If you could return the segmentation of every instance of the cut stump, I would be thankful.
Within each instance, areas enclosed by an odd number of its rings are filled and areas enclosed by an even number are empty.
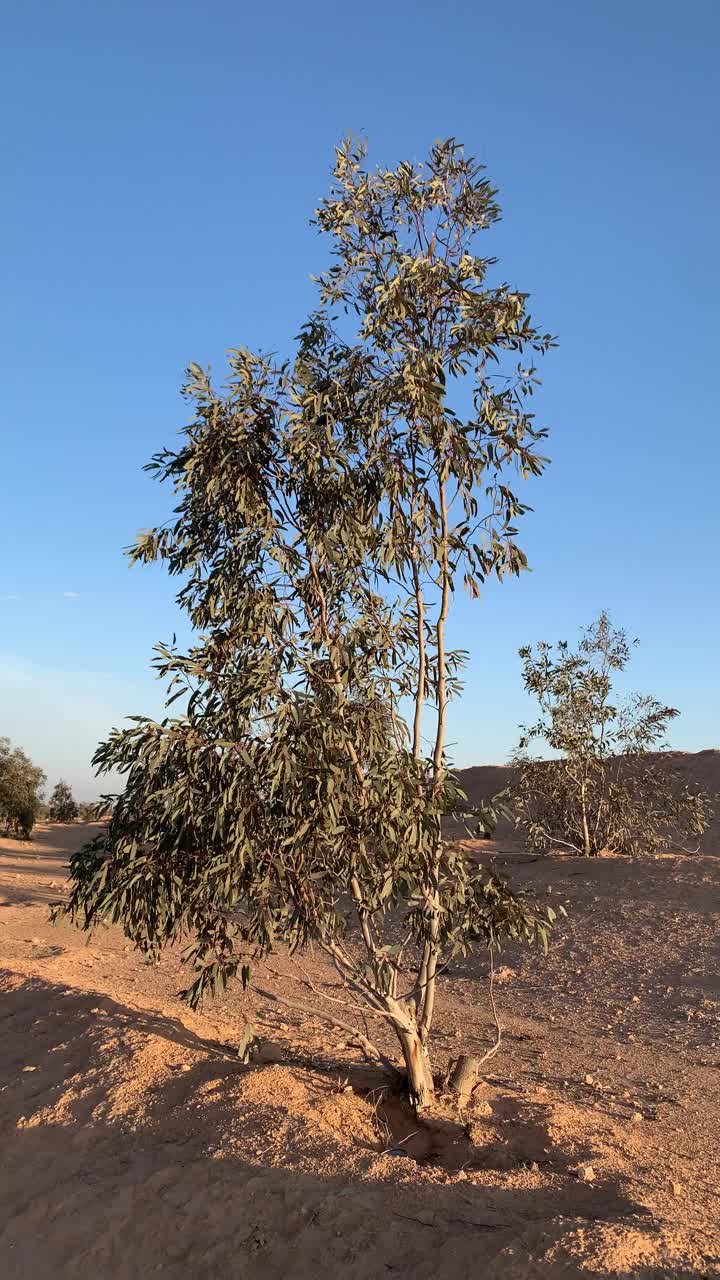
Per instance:
[[[450,1075],[448,1083],[451,1089],[457,1094],[459,1107],[467,1105],[473,1090],[479,1081],[481,1064],[480,1058],[474,1055],[460,1055]]]

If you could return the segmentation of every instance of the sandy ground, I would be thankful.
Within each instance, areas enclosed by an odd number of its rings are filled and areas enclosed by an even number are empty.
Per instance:
[[[375,1087],[379,1085],[352,1044],[317,1020],[282,1013],[234,990],[195,1015],[176,998],[183,979],[177,953],[146,965],[115,929],[86,938],[69,926],[47,924],[47,903],[62,894],[67,855],[87,837],[88,827],[38,827],[32,845],[0,840],[0,1273],[6,1280],[135,1279],[156,1273],[178,1278],[311,1277],[526,1280],[584,1278],[720,1277],[720,990],[719,969],[720,858],[672,856],[634,864],[626,860],[529,859],[507,844],[480,846],[519,881],[551,892],[570,912],[549,957],[509,951],[501,957],[497,987],[506,1037],[463,1129],[458,1125],[424,1129]],[[489,1039],[486,965],[476,960],[456,965],[441,989],[435,1053],[440,1067],[460,1049],[481,1050]],[[286,1053],[279,1065],[243,1067],[232,1049],[248,1017]],[[308,999],[281,955],[263,981]],[[311,957],[306,968],[315,986],[328,977]]]

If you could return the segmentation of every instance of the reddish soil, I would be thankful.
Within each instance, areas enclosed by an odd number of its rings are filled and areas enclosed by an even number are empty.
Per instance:
[[[0,1162],[0,1270],[5,1280],[70,1280],[82,1275],[128,1280],[158,1272],[172,1278],[313,1277],[528,1280],[608,1277],[623,1280],[720,1276],[720,857],[669,855],[656,860],[545,858],[533,861],[508,842],[475,846],[515,880],[568,906],[549,956],[510,950],[500,958],[496,988],[504,1030],[503,1045],[461,1125],[448,1108],[431,1123],[418,1123],[397,1099],[383,1096],[381,1080],[349,1040],[315,1019],[287,1012],[234,989],[195,1015],[176,998],[184,979],[178,953],[146,965],[116,929],[104,929],[89,939],[66,924],[54,928],[47,921],[47,903],[62,894],[68,854],[88,836],[88,827],[39,827],[31,844],[0,840],[0,1112],[3,1140]],[[458,962],[441,985],[434,1052],[440,1069],[462,1049],[481,1052],[491,1035],[484,961]],[[275,1065],[243,1066],[233,1048],[248,1018],[284,1058]],[[264,985],[317,1003],[281,954],[262,975]],[[312,956],[304,971],[321,992],[332,978]]]

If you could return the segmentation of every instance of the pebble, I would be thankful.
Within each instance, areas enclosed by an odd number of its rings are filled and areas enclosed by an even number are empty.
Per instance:
[[[595,1180],[595,1172],[593,1166],[589,1164],[579,1166],[578,1171],[578,1177],[580,1181],[588,1183]]]
[[[584,1076],[584,1082],[588,1085],[592,1085],[594,1082],[594,1078],[592,1074],[589,1073]]]
[[[632,1116],[632,1123],[641,1123],[644,1118],[642,1113],[638,1111],[635,1111]]]
[[[268,1041],[263,1041],[252,1054],[252,1061],[257,1064],[266,1065],[270,1065],[282,1063],[285,1057],[284,1046],[276,1042]]]
[[[682,1187],[680,1183],[674,1182],[672,1184],[672,1192],[673,1196],[678,1197],[682,1194]]]

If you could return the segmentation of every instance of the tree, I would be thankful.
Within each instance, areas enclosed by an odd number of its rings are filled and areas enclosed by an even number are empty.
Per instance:
[[[363,149],[346,142],[338,151],[331,191],[316,213],[316,225],[331,241],[334,262],[319,280],[320,304],[300,332],[294,357],[284,362],[243,349],[230,353],[229,384],[220,391],[197,365],[190,366],[186,391],[195,412],[180,448],[155,455],[148,468],[175,487],[175,520],[141,535],[129,554],[134,562],[163,561],[183,582],[177,597],[198,637],[186,654],[174,644],[158,646],[157,669],[169,681],[169,700],[186,699],[183,715],[114,731],[93,758],[100,772],[116,769],[126,778],[106,833],[72,859],[69,915],[85,927],[111,919],[147,953],[183,936],[196,976],[185,995],[193,1004],[237,973],[250,983],[250,962],[284,943],[293,955],[312,943],[328,957],[340,982],[332,1016],[313,1003],[308,1010],[347,1028],[348,1015],[374,1018],[397,1033],[411,1096],[422,1106],[434,1092],[429,1047],[438,977],[453,956],[515,938],[546,941],[553,911],[534,908],[498,877],[485,875],[466,852],[443,840],[442,821],[462,798],[445,753],[448,699],[458,692],[464,655],[447,648],[447,624],[457,584],[476,597],[487,577],[519,573],[527,562],[514,537],[525,507],[508,485],[513,472],[537,476],[545,465],[527,400],[537,383],[533,356],[553,344],[531,324],[524,294],[488,280],[494,259],[476,256],[474,239],[499,217],[494,190],[452,139],[433,147],[427,165],[368,172]],[[370,1037],[357,1034],[368,1055],[382,1056]]]
[[[42,790],[45,782],[45,775],[20,748],[13,748],[9,739],[4,737],[0,741],[0,827],[24,839],[29,839],[34,825],[40,814]]]
[[[94,801],[92,802],[82,802],[78,807],[78,815],[83,823],[92,823],[99,820],[101,806],[101,802]]]
[[[515,761],[520,774],[511,792],[518,820],[525,829],[530,846],[538,851],[557,845],[589,857],[604,850],[632,854],[657,851],[677,839],[700,838],[711,816],[709,796],[690,785],[659,754],[648,754],[662,745],[668,724],[680,713],[649,696],[634,695],[622,702],[614,701],[613,675],[626,669],[632,649],[623,630],[613,628],[605,612],[586,630],[575,652],[564,642],[520,649],[525,687],[539,702],[541,714],[536,724],[524,730]],[[557,754],[556,758],[537,760],[530,757],[529,748],[536,741]]]
[[[48,819],[52,822],[68,823],[75,820],[78,815],[78,807],[72,795],[71,788],[64,780],[60,780],[56,785],[50,798]]]

